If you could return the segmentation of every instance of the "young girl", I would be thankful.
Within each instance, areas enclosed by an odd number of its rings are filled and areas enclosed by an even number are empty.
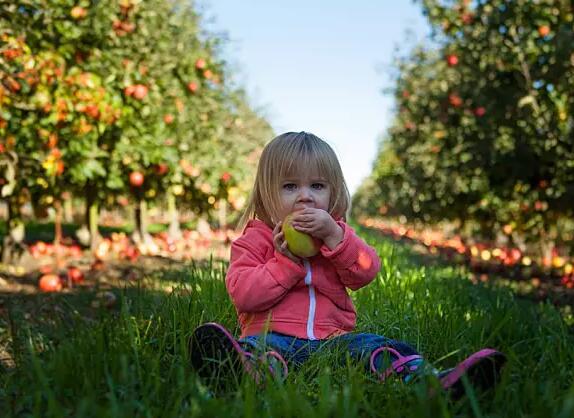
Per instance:
[[[287,364],[298,366],[316,351],[335,348],[347,350],[352,358],[365,364],[368,369],[383,379],[393,374],[401,375],[404,381],[429,371],[437,375],[443,387],[458,395],[463,392],[462,376],[467,375],[472,384],[492,387],[506,358],[499,352],[490,348],[479,351],[454,368],[441,373],[429,367],[411,345],[378,335],[355,332],[356,311],[346,289],[357,290],[370,283],[380,270],[380,261],[374,249],[365,243],[345,222],[350,205],[350,198],[337,157],[329,145],[313,134],[288,132],[275,138],[263,149],[249,203],[239,226],[245,226],[242,236],[232,243],[230,264],[226,279],[226,287],[239,316],[241,336],[237,342],[224,327],[214,323],[205,324],[197,328],[190,339],[191,364],[204,376],[223,373],[222,368],[230,367],[237,371],[244,370],[257,377],[258,364],[281,364],[282,373],[275,367],[270,368],[273,373],[287,375]],[[320,246],[316,255],[308,258],[298,257],[290,251],[282,231],[282,222],[288,214],[293,214],[291,224],[296,230],[310,235]]]

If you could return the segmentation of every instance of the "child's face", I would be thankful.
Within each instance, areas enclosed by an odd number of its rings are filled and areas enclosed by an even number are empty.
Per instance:
[[[331,193],[331,187],[325,178],[315,173],[309,171],[300,173],[294,176],[283,179],[280,183],[281,212],[279,215],[281,220],[285,218],[289,213],[307,208],[311,208],[322,209],[328,212]]]

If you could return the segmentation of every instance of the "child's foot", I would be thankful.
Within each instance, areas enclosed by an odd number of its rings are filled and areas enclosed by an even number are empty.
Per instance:
[[[372,352],[370,359],[370,365],[371,371],[378,375],[379,378],[382,382],[392,375],[400,375],[406,384],[415,376],[421,373],[426,366],[426,364],[421,355],[415,355],[403,356],[395,349],[387,346],[383,346]],[[385,355],[389,356],[391,360],[391,363],[384,372],[379,372],[377,365],[378,356],[385,356]],[[385,365],[385,358],[381,357],[381,363]]]
[[[200,377],[218,382],[232,378],[239,382],[243,371],[251,372],[252,368],[249,360],[252,354],[244,351],[230,333],[221,325],[214,323],[207,323],[196,328],[189,340],[189,349],[191,365],[196,370]]]
[[[268,351],[257,358],[251,353],[242,349],[240,345],[224,327],[216,323],[207,323],[196,328],[190,338],[189,345],[190,358],[192,366],[202,378],[209,379],[220,387],[231,378],[233,383],[239,383],[244,372],[251,376],[260,385],[263,381],[263,375],[266,368],[275,377],[284,378],[287,374],[287,365],[283,357],[273,351]]]
[[[463,376],[467,377],[470,384],[474,387],[484,390],[494,387],[498,382],[500,378],[501,370],[506,361],[506,356],[502,353],[492,349],[483,349],[473,354],[453,368],[439,373],[438,377],[442,388],[448,391],[449,395],[454,399],[460,398],[465,392],[463,380]]]

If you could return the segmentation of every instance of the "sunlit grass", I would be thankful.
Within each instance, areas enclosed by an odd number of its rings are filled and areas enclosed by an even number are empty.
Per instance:
[[[424,267],[414,263],[408,249],[389,242],[371,241],[377,248],[384,264],[377,279],[367,287],[353,294],[358,313],[358,331],[377,333],[411,343],[438,368],[452,366],[476,350],[487,346],[503,350],[510,359],[496,392],[474,393],[453,404],[442,394],[429,400],[428,387],[433,381],[405,385],[398,381],[379,382],[359,365],[338,361],[330,356],[313,356],[300,370],[292,371],[284,383],[270,382],[262,389],[246,378],[223,394],[216,395],[188,368],[187,339],[196,325],[215,320],[238,334],[235,311],[226,293],[223,281],[227,265],[219,263],[160,274],[154,287],[136,284],[119,291],[119,302],[114,311],[100,309],[88,319],[82,309],[74,310],[85,300],[79,299],[61,304],[64,314],[42,329],[35,322],[18,315],[17,307],[12,306],[12,326],[4,320],[0,333],[16,338],[15,368],[0,375],[0,410],[3,416],[97,416],[116,417],[139,416],[230,416],[327,417],[382,416],[389,417],[507,416],[574,417],[573,353],[574,337],[557,309],[549,304],[536,305],[516,297],[509,289],[482,284],[473,285],[461,268]]]

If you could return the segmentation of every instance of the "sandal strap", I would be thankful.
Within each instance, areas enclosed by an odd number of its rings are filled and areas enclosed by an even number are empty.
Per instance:
[[[269,363],[268,358],[272,357],[279,361],[282,367],[282,376],[283,378],[287,377],[288,373],[288,367],[286,362],[284,358],[277,352],[272,350],[264,353],[258,358],[264,363]],[[271,365],[272,364],[268,364],[269,370],[271,374],[275,375],[275,371]]]
[[[390,347],[385,346],[379,348],[372,352],[370,359],[370,365],[371,371],[378,375],[381,381],[383,381],[394,373],[399,374],[405,372],[413,372],[417,370],[419,366],[418,364],[410,367],[408,367],[408,363],[417,359],[422,359],[422,356],[416,355],[403,356],[396,350]],[[381,373],[377,369],[375,363],[377,356],[386,351],[397,357],[397,360],[393,361],[390,367]]]

